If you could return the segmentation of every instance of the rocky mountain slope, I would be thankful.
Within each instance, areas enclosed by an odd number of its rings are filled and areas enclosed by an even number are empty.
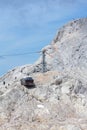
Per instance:
[[[65,25],[59,30],[51,44],[42,49],[46,49],[46,72],[42,74],[42,58],[40,57],[35,64],[18,67],[10,71],[2,77],[0,79],[0,130],[49,130],[47,129],[54,130],[87,130],[87,74],[87,18],[83,18],[85,19],[80,19],[72,21]],[[32,76],[36,85],[35,88],[31,88],[29,89],[25,87],[20,84],[20,79],[25,77],[27,76]]]

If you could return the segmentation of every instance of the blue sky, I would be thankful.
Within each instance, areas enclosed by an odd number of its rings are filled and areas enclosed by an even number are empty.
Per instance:
[[[3,55],[8,54],[21,53],[32,52],[41,50],[41,48],[47,45],[51,42],[59,28],[66,23],[74,19],[82,18],[87,17],[87,0],[0,0],[0,56]],[[0,57],[0,75],[2,75],[8,71],[8,70],[21,65],[34,63],[38,58],[41,55],[37,54],[33,54],[31,55],[27,55],[8,57]]]

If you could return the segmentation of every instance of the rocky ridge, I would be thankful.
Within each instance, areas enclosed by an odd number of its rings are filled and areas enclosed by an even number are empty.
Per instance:
[[[54,130],[87,130],[87,74],[87,22],[87,18],[83,18],[85,19],[80,19],[72,21],[67,24],[60,29],[51,44],[42,49],[46,49],[46,72],[42,74],[42,65],[41,56],[39,59],[35,64],[18,67],[10,71],[2,77],[0,79],[0,130],[49,130],[47,129]],[[20,84],[20,79],[27,76],[32,76],[34,80],[36,87],[34,88],[28,89]]]

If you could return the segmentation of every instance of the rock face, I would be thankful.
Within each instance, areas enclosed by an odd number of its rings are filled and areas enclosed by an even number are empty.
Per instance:
[[[76,67],[79,67],[81,69],[86,69],[87,67],[87,50],[86,52],[87,48],[87,19],[78,19],[80,20],[76,20],[69,23],[61,28],[58,32],[58,33],[55,38],[52,42],[51,45],[48,46],[47,51],[47,52],[51,54],[52,57],[49,57],[50,58],[51,58],[49,62],[51,62],[53,70],[54,69],[56,68],[57,70],[60,69],[76,69]],[[48,55],[47,57],[47,61],[48,61]]]
[[[10,71],[2,77],[0,79],[0,130],[49,130],[47,129],[54,130],[87,130],[87,33],[86,35],[87,29],[87,18],[83,18],[85,19],[81,19],[70,22],[61,28],[58,32],[52,43],[44,48],[42,48],[46,50],[45,58],[46,66],[46,72],[42,74],[42,62],[41,57],[37,61],[35,64],[18,67]],[[20,79],[25,77],[28,76],[32,76],[34,80],[36,86],[35,88],[31,88],[29,89],[21,85],[20,80]]]

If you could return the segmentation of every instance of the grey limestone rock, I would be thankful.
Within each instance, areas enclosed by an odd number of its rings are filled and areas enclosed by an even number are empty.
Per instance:
[[[84,19],[80,19],[72,21],[65,25],[60,29],[59,30],[56,36],[53,40],[50,45],[46,46],[41,50],[46,49],[45,64],[46,62],[46,72],[42,73],[43,68],[42,67],[42,57],[41,57],[32,65],[25,65],[14,69],[9,71],[9,72],[0,78],[0,130],[56,130],[87,130],[87,18],[82,18]],[[36,87],[34,88],[27,88],[20,83],[20,79],[23,78],[28,77],[26,76],[31,76],[34,80]]]

